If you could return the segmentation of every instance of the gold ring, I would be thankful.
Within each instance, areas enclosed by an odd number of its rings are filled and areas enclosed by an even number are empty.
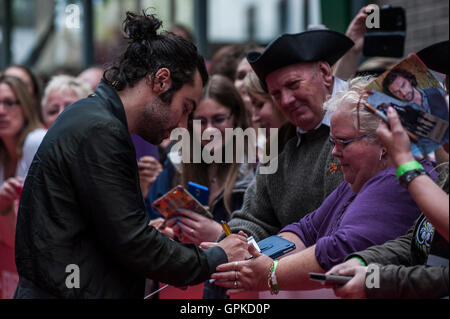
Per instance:
[[[237,289],[238,287],[238,283],[235,279],[234,284],[234,288]]]
[[[237,271],[238,262],[235,261],[234,264],[234,270]]]

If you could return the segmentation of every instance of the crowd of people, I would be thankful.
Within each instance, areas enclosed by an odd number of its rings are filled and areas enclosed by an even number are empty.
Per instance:
[[[179,26],[171,32],[159,32],[161,22],[154,14],[128,12],[123,28],[129,43],[123,55],[108,68],[90,68],[76,76],[56,74],[41,91],[38,78],[26,66],[12,65],[0,73],[0,242],[15,249],[15,260],[19,276],[15,298],[143,298],[146,292],[145,279],[183,287],[204,282],[203,298],[225,298],[244,291],[312,290],[324,287],[310,279],[310,272],[353,276],[349,282],[341,286],[329,286],[341,298],[443,298],[449,296],[448,239],[449,235],[448,144],[420,160],[413,157],[409,138],[393,108],[388,109],[388,124],[362,106],[367,99],[365,89],[381,70],[362,76],[358,66],[362,52],[367,7],[362,9],[349,25],[346,35],[327,29],[280,35],[266,47],[246,44],[235,44],[224,47],[214,55],[207,67],[187,30]],[[235,156],[231,162],[183,161],[181,153],[170,149],[175,143],[168,137],[175,128],[188,129],[191,149],[225,158],[225,151],[230,144],[236,146],[236,137],[213,139],[217,135],[227,137],[226,130],[265,129],[266,133],[256,136],[257,162],[251,163],[246,148],[242,161]],[[212,219],[186,209],[178,209],[178,215],[167,220],[151,204],[178,184],[187,187],[190,181],[209,188],[207,208],[212,214]],[[250,236],[259,241],[275,234],[295,243],[296,250],[276,259],[264,255],[247,242]],[[422,56],[423,62],[444,77],[441,93],[448,94],[448,44],[439,44],[438,60]],[[130,134],[135,134],[159,148],[159,156],[147,155],[138,158]],[[413,99],[409,91],[400,75],[385,85],[391,94]],[[82,274],[78,288],[69,288],[66,283],[66,265],[77,264]],[[278,153],[268,160],[277,161],[278,169],[272,175],[261,172],[268,163],[267,154],[276,144]],[[379,268],[379,287],[369,288],[365,282],[372,264]],[[233,234],[227,235],[221,226],[225,220]],[[428,109],[433,107],[433,99],[425,101]]]

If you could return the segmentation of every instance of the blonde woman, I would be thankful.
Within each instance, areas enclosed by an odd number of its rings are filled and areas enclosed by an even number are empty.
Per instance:
[[[1,75],[0,80],[0,189],[0,240],[9,245],[12,246],[14,242],[14,235],[16,216],[14,212],[14,204],[19,199],[23,183],[34,156],[46,132],[41,126],[37,111],[34,107],[33,100],[24,83],[16,77]]]
[[[93,92],[88,85],[80,79],[66,75],[59,75],[52,78],[46,87],[42,101],[42,108],[44,123],[49,128],[64,109],[75,102],[86,97]]]

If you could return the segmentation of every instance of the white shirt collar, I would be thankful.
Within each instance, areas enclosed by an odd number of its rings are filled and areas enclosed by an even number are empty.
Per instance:
[[[331,97],[334,97],[337,92],[344,91],[348,89],[348,85],[347,81],[342,80],[336,77],[334,77],[334,82],[333,89]],[[312,130],[317,130],[321,125],[325,125],[329,127],[330,127],[331,116],[332,116],[331,112],[327,111],[326,111],[322,119],[322,121]],[[297,147],[300,145],[301,141],[301,135],[306,133],[309,131],[305,131],[300,128],[301,127],[296,127],[296,130],[298,139],[297,143]]]

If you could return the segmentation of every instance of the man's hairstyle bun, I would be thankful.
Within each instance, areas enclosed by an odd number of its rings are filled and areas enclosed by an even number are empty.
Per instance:
[[[121,91],[127,88],[131,88],[143,78],[149,76],[153,78],[159,69],[166,68],[170,70],[171,87],[160,96],[161,100],[166,103],[170,102],[174,92],[178,91],[185,83],[194,83],[194,77],[197,69],[200,73],[204,85],[208,78],[208,76],[203,57],[198,52],[196,47],[193,43],[171,33],[164,32],[158,33],[158,29],[162,26],[162,22],[153,14],[148,14],[144,10],[141,15],[130,12],[127,12],[125,21],[123,22],[124,31],[129,41],[128,46],[120,58],[104,72],[104,80],[112,86],[116,91]]]
[[[157,31],[162,26],[162,22],[156,16],[152,14],[147,14],[144,10],[141,15],[136,14],[131,12],[126,12],[126,18],[124,22],[124,31],[127,35],[128,38],[136,42],[140,42],[144,40],[150,41],[158,36]]]

